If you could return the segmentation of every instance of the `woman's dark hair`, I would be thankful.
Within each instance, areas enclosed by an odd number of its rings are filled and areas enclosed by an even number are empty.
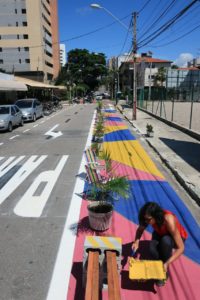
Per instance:
[[[147,222],[145,220],[145,215],[150,216],[154,218],[158,227],[161,227],[164,221],[164,212],[162,208],[156,203],[154,202],[148,202],[140,209],[139,214],[139,224],[142,225],[147,225]]]

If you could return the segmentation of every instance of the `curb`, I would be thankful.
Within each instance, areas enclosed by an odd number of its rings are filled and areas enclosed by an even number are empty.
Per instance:
[[[187,192],[195,201],[199,206],[200,204],[200,190],[194,186],[188,180],[181,171],[174,167],[172,163],[161,154],[151,142],[148,138],[144,137],[148,145],[155,151],[162,161],[165,164],[175,177],[176,179]],[[118,106],[117,109],[132,126],[133,127],[141,134],[138,129],[134,126],[132,121],[124,114],[123,113],[123,109]]]

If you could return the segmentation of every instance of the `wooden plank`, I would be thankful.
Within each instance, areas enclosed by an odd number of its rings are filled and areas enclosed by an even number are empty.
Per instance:
[[[111,251],[106,251],[107,267],[108,286],[108,290],[109,300],[119,300],[121,299],[120,292],[119,276],[117,268],[117,264],[116,253]]]
[[[88,255],[88,259],[87,278],[85,295],[85,300],[98,300],[99,298],[99,252],[97,251],[89,251]]]

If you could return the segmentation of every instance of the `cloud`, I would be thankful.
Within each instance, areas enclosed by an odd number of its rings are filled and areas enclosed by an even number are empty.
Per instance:
[[[77,13],[82,16],[87,15],[89,11],[90,12],[91,12],[91,8],[89,6],[85,6],[87,7],[84,7],[76,9],[76,13]]]
[[[185,67],[187,66],[187,62],[191,61],[193,59],[193,55],[190,53],[181,53],[179,56],[173,63],[174,64],[178,65],[180,67]]]

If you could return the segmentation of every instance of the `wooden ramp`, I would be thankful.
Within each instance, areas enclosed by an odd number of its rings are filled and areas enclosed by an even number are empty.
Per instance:
[[[97,251],[89,251],[88,256],[88,260],[87,277],[85,295],[85,300],[99,300],[100,298],[100,293],[99,278],[100,274],[99,261],[99,252]],[[117,259],[116,252],[112,251],[106,251],[107,271],[108,286],[108,290],[109,300],[121,300],[120,293],[119,274],[117,268]]]

